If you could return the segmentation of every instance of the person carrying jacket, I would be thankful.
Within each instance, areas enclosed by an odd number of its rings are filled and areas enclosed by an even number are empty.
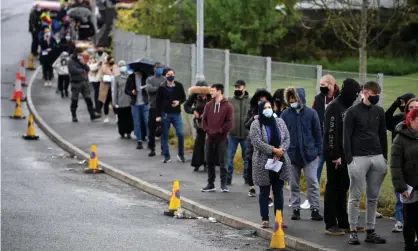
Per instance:
[[[228,171],[227,184],[231,185],[232,181],[234,166],[234,158],[239,144],[241,148],[241,154],[244,165],[243,177],[246,185],[247,183],[247,174],[248,162],[245,157],[246,147],[246,140],[249,132],[244,124],[246,116],[250,106],[250,100],[248,92],[246,90],[246,83],[242,80],[237,80],[234,86],[234,96],[228,99],[234,108],[234,126],[228,135]]]
[[[156,103],[157,92],[162,83],[164,82],[165,78],[162,74],[164,69],[161,63],[156,62],[154,66],[154,75],[147,78],[146,83],[145,91],[147,92],[149,100],[149,116],[148,120],[149,140],[149,145],[150,152],[148,156],[152,157],[156,155],[155,150],[155,137],[157,125],[156,119],[157,115],[156,108],[157,104]]]
[[[415,95],[411,93],[406,93],[396,99],[390,107],[386,110],[385,115],[386,126],[387,130],[391,132],[392,136],[392,143],[396,136],[396,132],[395,127],[401,122],[405,120],[405,111],[406,105],[410,99],[415,98]],[[403,213],[402,204],[400,200],[400,194],[395,192],[396,199],[395,210],[395,216],[396,222],[392,232],[403,232]],[[395,115],[394,114],[398,107],[401,112]]]
[[[143,73],[140,69],[135,69],[135,72],[129,75],[127,81],[125,88],[125,93],[131,97],[131,107],[132,115],[134,123],[134,133],[136,137],[137,141],[137,145],[136,149],[143,149],[142,141],[149,133],[148,129],[149,109],[149,97],[145,89],[146,87],[146,83],[147,75]],[[142,125],[143,123],[146,127],[145,129],[146,135],[142,135],[143,130]]]
[[[413,109],[406,115],[406,119],[395,128],[397,135],[393,142],[391,150],[391,161],[390,165],[392,176],[392,182],[396,192],[401,193],[401,200],[403,204],[404,224],[403,234],[405,243],[405,251],[414,251],[418,250],[414,243],[415,235],[418,235],[418,153],[418,109]]]
[[[157,116],[156,121],[162,121],[163,129],[162,142],[164,157],[163,163],[169,163],[171,160],[168,142],[168,136],[171,123],[174,127],[178,140],[178,151],[177,160],[185,164],[184,151],[184,141],[183,122],[181,112],[181,105],[185,102],[186,98],[183,85],[179,82],[175,81],[175,73],[173,69],[167,69],[165,75],[166,80],[163,83],[159,88],[157,92],[156,105]]]
[[[365,180],[366,182],[366,198],[367,202],[366,223],[366,237],[365,242],[379,244],[386,243],[386,240],[375,233],[376,210],[381,186],[386,175],[387,171],[387,137],[384,110],[377,105],[381,89],[378,83],[370,81],[364,84],[362,102],[349,108],[345,115],[343,128],[344,132],[343,137],[343,143],[344,153],[348,166],[348,171],[350,179],[348,210],[350,229],[349,245],[360,245],[357,233],[357,227],[359,211],[359,204],[363,190]]]
[[[289,157],[292,163],[290,183],[292,195],[291,196],[291,202],[293,210],[292,220],[300,220],[300,189],[299,185],[301,172],[302,168],[308,184],[308,199],[311,206],[311,219],[317,221],[322,221],[323,217],[319,214],[319,204],[320,200],[319,189],[319,184],[317,178],[317,172],[319,157],[322,153],[323,146],[323,142],[320,123],[318,115],[314,110],[306,106],[305,91],[303,88],[298,88],[290,87],[285,89],[285,98],[290,108],[283,111],[281,117],[285,122],[290,134],[291,143],[288,152]]]
[[[200,166],[203,166],[206,173],[207,169],[205,158],[205,140],[206,134],[202,128],[202,117],[205,105],[212,99],[210,93],[211,89],[205,81],[198,81],[194,87],[190,87],[188,91],[190,95],[184,104],[184,109],[186,113],[193,115],[193,125],[196,131],[196,136],[194,144],[193,153],[191,162],[191,166],[194,167],[194,171],[198,171]]]
[[[344,235],[346,231],[350,231],[349,226],[347,210],[347,193],[349,188],[350,182],[348,174],[347,163],[344,153],[343,146],[343,118],[348,108],[352,106],[360,92],[360,86],[358,82],[349,78],[344,80],[342,85],[341,94],[328,105],[325,111],[324,122],[324,158],[326,163],[327,177],[324,200],[324,218],[326,233],[330,235]],[[364,229],[357,228],[358,231]]]
[[[227,139],[227,135],[234,125],[234,113],[232,104],[224,97],[224,85],[219,83],[211,85],[211,92],[212,100],[205,105],[202,120],[202,127],[206,134],[206,153],[205,155],[208,168],[208,182],[206,186],[200,190],[203,192],[214,192],[216,189],[214,183],[216,178],[215,165],[219,163],[220,169],[221,192],[229,192],[227,185],[227,170],[225,166],[226,165]]]
[[[54,63],[53,67],[58,74],[58,89],[61,93],[61,97],[64,98],[64,94],[67,98],[68,96],[68,91],[70,80],[70,78],[68,70],[68,66],[69,54],[65,51],[61,53],[61,54]]]
[[[89,67],[87,66],[87,62],[85,50],[82,48],[76,48],[74,53],[68,62],[68,69],[70,77],[71,91],[71,103],[70,108],[72,115],[72,122],[78,122],[76,112],[78,105],[78,99],[80,94],[82,95],[86,103],[87,109],[90,114],[90,118],[92,121],[100,117],[100,115],[95,114],[91,97],[90,86],[89,88],[88,77]]]
[[[254,120],[258,119],[258,103],[264,101],[269,101],[271,104],[273,101],[271,94],[267,90],[263,88],[258,88],[255,92],[250,101],[250,107],[248,110],[244,124],[245,128],[248,130],[250,130],[251,125]],[[247,137],[246,142],[246,148],[245,157],[248,163],[247,172],[247,180],[249,187],[248,197],[256,197],[256,191],[254,185],[252,171],[253,162],[252,161],[252,157],[254,149],[251,141],[250,137]]]
[[[127,66],[125,61],[121,60],[118,64],[120,74],[115,77],[115,81],[112,82],[112,89],[111,87],[112,95],[112,101],[115,111],[118,116],[118,120],[117,123],[118,127],[118,131],[121,137],[121,138],[125,138],[131,139],[131,134],[133,130],[133,121],[131,113],[130,98],[125,92],[125,86],[129,75],[128,73]]]

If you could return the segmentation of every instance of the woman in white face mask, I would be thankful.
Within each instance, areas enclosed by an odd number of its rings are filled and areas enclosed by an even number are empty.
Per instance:
[[[131,113],[131,108],[130,104],[131,98],[124,92],[127,79],[129,75],[125,61],[119,61],[118,64],[120,75],[116,76],[112,86],[112,95],[113,105],[115,113],[117,113],[118,117],[118,131],[122,139],[123,138],[131,138],[131,134],[133,130],[133,121]]]

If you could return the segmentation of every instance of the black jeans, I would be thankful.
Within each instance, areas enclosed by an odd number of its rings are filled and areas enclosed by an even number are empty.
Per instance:
[[[269,221],[269,209],[268,205],[269,203],[270,187],[273,192],[274,198],[274,215],[276,215],[276,211],[279,210],[283,213],[283,209],[284,201],[283,191],[284,181],[279,178],[279,173],[274,172],[269,170],[270,185],[266,186],[259,186],[260,190],[259,198],[259,202],[260,214],[262,218],[262,221]]]
[[[404,220],[403,233],[405,244],[405,251],[414,251],[418,250],[418,247],[414,247],[415,241],[415,235],[417,235],[418,237],[418,202],[414,202],[416,203],[404,204],[403,205],[403,216]]]
[[[58,78],[58,87],[63,97],[64,93],[68,96],[68,91],[70,80],[70,79],[69,75],[59,75]]]
[[[326,160],[327,176],[327,181],[324,199],[324,220],[326,229],[331,228],[329,227],[337,226],[342,229],[349,229],[349,226],[347,210],[347,194],[350,184],[348,172],[347,165],[339,165],[337,169],[335,167],[335,163],[329,160]]]
[[[199,129],[196,129],[196,136],[194,144],[193,153],[191,162],[191,166],[195,167],[206,166],[205,155],[205,140],[206,134],[203,130]]]
[[[93,87],[94,93],[93,98],[94,96],[94,107],[97,109],[99,105],[98,96],[99,98],[99,92],[100,82],[91,82],[91,83]]]
[[[37,31],[33,32],[33,31],[31,32],[32,36],[31,53],[31,54],[35,56],[36,55],[38,54],[38,50],[39,42],[38,33]]]
[[[46,63],[44,63],[43,65],[42,63],[43,77],[45,81],[50,81],[52,79],[53,75],[53,69],[52,64]]]
[[[150,107],[149,110],[149,118],[148,122],[149,132],[149,141],[148,146],[150,150],[155,151],[155,141],[156,129],[157,125],[156,118],[157,113],[156,108]]]
[[[248,185],[251,186],[249,187],[254,186],[253,180],[252,169],[252,159],[248,159],[247,174],[247,179]]]
[[[220,175],[221,185],[226,185],[227,177],[226,161],[227,157],[227,144],[228,144],[226,139],[222,140],[206,140],[206,161],[208,168],[208,184],[214,184],[216,177],[215,165],[219,163],[220,169]]]

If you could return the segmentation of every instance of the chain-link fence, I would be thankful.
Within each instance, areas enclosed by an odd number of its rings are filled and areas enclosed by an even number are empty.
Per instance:
[[[211,49],[205,48],[204,53],[204,74],[208,83],[224,83],[227,97],[232,92],[235,81],[241,79],[247,83],[247,89],[251,95],[258,88],[264,88],[273,92],[277,89],[292,86],[305,88],[308,105],[319,91],[320,78],[327,73],[334,76],[340,86],[345,78],[353,78],[360,82],[360,77],[358,73],[323,70],[321,65],[308,65],[278,62],[272,62],[271,58],[230,53],[229,50]],[[183,83],[186,90],[196,82],[196,46],[192,44],[173,43],[165,39],[157,39],[144,35],[138,35],[120,30],[114,30],[114,53],[117,60],[133,61],[142,58],[152,58],[176,70],[176,79]],[[362,79],[376,81],[382,86],[381,104],[385,109],[399,96],[407,92],[418,93],[418,79],[384,76],[380,74],[368,74]]]

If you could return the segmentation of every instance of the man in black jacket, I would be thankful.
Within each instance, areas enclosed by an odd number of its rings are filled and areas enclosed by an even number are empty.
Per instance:
[[[97,119],[101,117],[99,115],[95,114],[91,97],[90,88],[88,80],[88,76],[89,68],[86,63],[85,55],[85,50],[81,48],[76,48],[74,53],[68,62],[68,69],[70,77],[71,89],[71,103],[70,107],[72,115],[72,122],[78,122],[76,112],[78,105],[78,100],[80,93],[85,101],[89,112],[91,120]]]
[[[39,33],[41,30],[41,23],[40,16],[42,12],[42,10],[39,6],[35,6],[31,11],[29,17],[29,32],[31,33],[32,37],[31,52],[33,56],[37,56],[38,54],[39,40]]]
[[[345,157],[348,164],[348,170],[350,181],[348,211],[350,227],[350,233],[349,244],[356,245],[360,244],[357,234],[357,226],[359,211],[359,204],[365,180],[366,182],[366,198],[367,202],[366,215],[366,230],[367,234],[365,242],[382,244],[387,241],[375,233],[376,210],[381,186],[387,172],[387,137],[384,111],[378,104],[381,88],[376,82],[370,81],[364,84],[363,93],[364,97],[362,102],[349,108],[345,114],[343,130],[344,130],[343,145]]]
[[[348,216],[347,211],[347,192],[350,184],[347,167],[347,164],[343,149],[343,120],[345,113],[353,104],[360,92],[360,84],[351,78],[344,80],[340,96],[339,96],[326,107],[324,119],[324,154],[327,171],[327,182],[325,191],[324,210],[324,217],[326,233],[330,235],[344,235],[344,230],[349,230]]]

